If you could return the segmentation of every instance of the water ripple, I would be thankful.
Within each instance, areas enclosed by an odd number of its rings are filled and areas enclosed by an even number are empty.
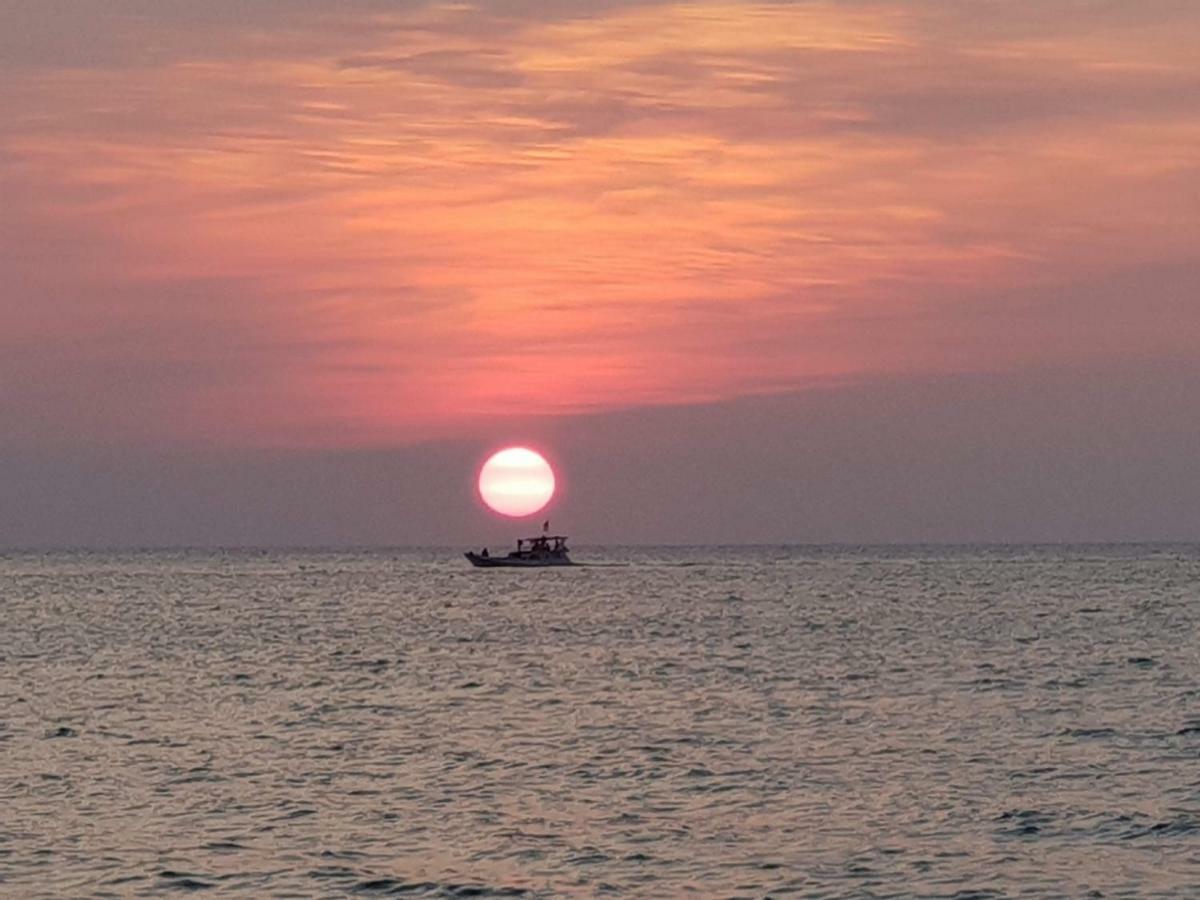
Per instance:
[[[499,578],[464,567],[454,552],[13,554],[0,558],[5,639],[0,649],[0,891],[19,896],[162,894],[457,897],[674,896],[1197,896],[1200,778],[1196,775],[1200,655],[1200,549],[1174,548],[716,548],[590,551],[596,566]]]

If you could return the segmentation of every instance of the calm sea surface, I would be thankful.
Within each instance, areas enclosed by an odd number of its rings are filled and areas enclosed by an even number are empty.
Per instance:
[[[1200,896],[1200,549],[1191,545],[1057,548],[730,548],[577,550],[575,558],[609,565],[545,571],[474,571],[455,551],[13,554],[0,557],[0,894],[16,897],[204,893],[261,896],[624,896],[811,897]]]

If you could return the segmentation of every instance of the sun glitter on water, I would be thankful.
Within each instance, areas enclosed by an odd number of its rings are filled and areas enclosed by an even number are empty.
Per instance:
[[[483,465],[479,473],[478,482],[479,495],[486,505],[496,512],[509,517],[522,517],[534,514],[542,510],[553,497],[556,487],[554,472],[545,458],[537,452],[524,447],[510,447],[494,453]]]

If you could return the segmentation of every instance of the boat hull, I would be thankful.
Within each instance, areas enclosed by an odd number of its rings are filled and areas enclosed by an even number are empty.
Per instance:
[[[507,567],[512,568],[527,568],[567,566],[574,565],[570,559],[565,556],[538,558],[529,558],[510,556],[485,557],[473,552],[467,552],[463,555],[476,567],[487,568]]]

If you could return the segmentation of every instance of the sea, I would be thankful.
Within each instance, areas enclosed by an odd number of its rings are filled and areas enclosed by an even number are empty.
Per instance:
[[[578,548],[576,568],[477,571],[454,548],[344,551],[23,552],[0,555],[0,895],[7,897],[245,896],[254,897],[932,897],[1200,897],[1200,545]]]

